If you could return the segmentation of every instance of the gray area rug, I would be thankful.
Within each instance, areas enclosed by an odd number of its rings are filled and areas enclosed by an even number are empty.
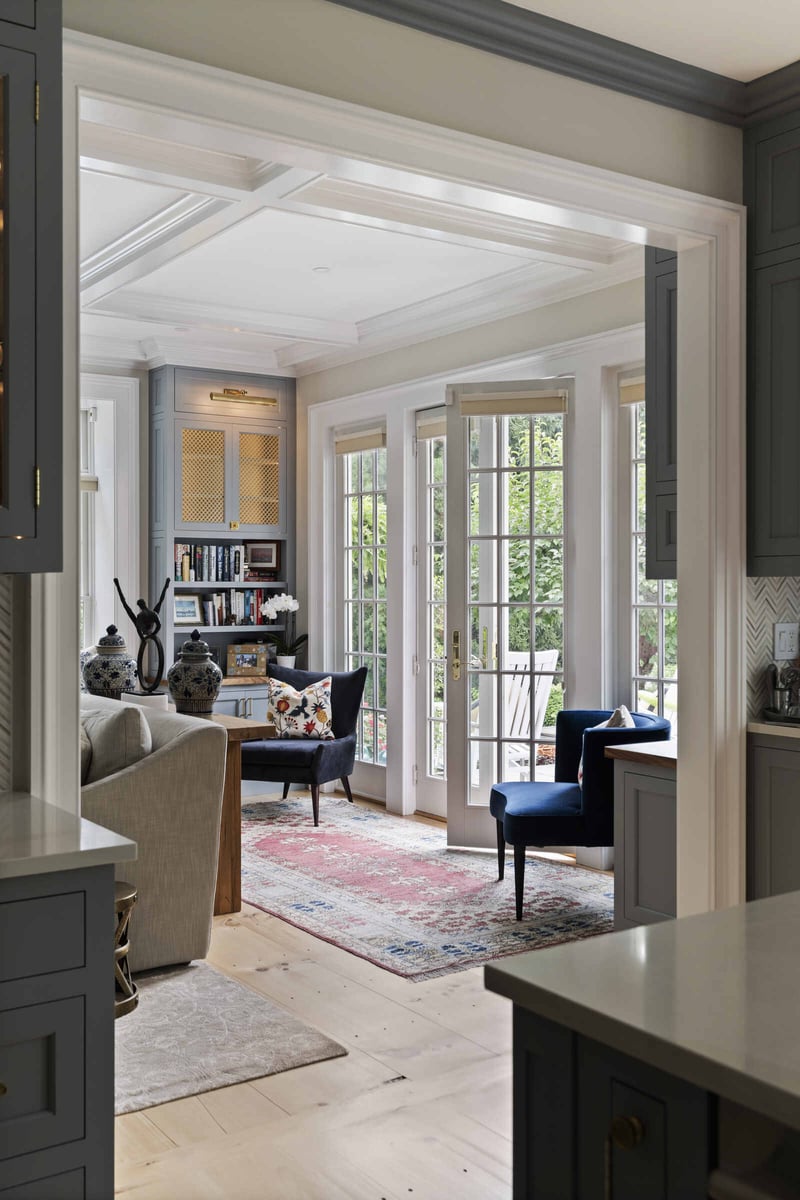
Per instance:
[[[266,999],[202,962],[138,976],[139,1007],[115,1022],[116,1048],[116,1115],[126,1113],[346,1054],[344,1047],[290,1015]]]

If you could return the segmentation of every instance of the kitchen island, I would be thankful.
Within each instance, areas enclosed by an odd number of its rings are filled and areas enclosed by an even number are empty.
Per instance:
[[[490,963],[485,969],[486,986],[514,1003],[514,1198],[564,1200],[686,1200],[800,1196],[800,1156],[796,1152],[800,1127],[800,893],[791,893],[720,911],[632,929]]]

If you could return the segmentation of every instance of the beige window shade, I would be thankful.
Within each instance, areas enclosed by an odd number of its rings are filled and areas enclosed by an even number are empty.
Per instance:
[[[386,437],[385,430],[380,428],[375,428],[335,434],[334,447],[336,455],[355,453],[367,450],[386,447]]]
[[[472,417],[506,415],[567,413],[568,390],[555,388],[544,391],[534,391],[517,393],[491,392],[470,395],[460,399],[460,412],[463,417]]]
[[[627,405],[636,404],[645,401],[645,384],[643,380],[631,380],[621,382],[619,388],[619,401],[620,405]]]
[[[418,440],[426,440],[446,436],[446,408],[443,406],[419,411],[416,414],[416,436]]]

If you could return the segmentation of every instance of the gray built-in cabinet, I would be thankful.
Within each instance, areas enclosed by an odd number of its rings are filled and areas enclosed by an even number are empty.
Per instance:
[[[61,0],[4,0],[0,7],[0,188],[0,382],[0,572],[60,571],[62,564],[62,156]]]
[[[645,247],[645,329],[646,463],[647,577],[651,579],[675,579],[677,572],[677,253],[656,247]]]
[[[617,759],[614,764],[615,904],[614,925],[617,930],[674,918],[676,914],[677,894],[676,872],[677,836],[676,764],[658,765]]]
[[[748,571],[750,575],[800,576],[800,473],[797,466],[800,453],[800,189],[800,110],[746,129],[744,195],[748,210],[748,277],[747,436],[748,476]]]
[[[294,591],[295,563],[294,463],[295,459],[295,381],[291,378],[225,372],[165,365],[150,372],[150,533],[149,590],[154,601],[167,575],[172,580],[161,618],[167,668],[194,627],[174,624],[174,596],[199,595],[202,600],[225,593]],[[277,543],[279,561],[272,582],[176,580],[176,545],[228,547],[263,541]],[[197,624],[225,672],[228,644],[261,641],[269,627],[252,624],[208,626],[201,620]],[[216,709],[234,715],[260,715],[262,692],[222,689]]]
[[[800,739],[762,734],[749,734],[748,739],[747,855],[747,899],[754,900],[793,891],[800,890]]]

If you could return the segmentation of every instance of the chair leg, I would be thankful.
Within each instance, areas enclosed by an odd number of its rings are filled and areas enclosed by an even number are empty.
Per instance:
[[[341,777],[341,782],[349,802],[353,803],[353,798],[349,781],[349,777],[345,776],[346,777]]]
[[[524,883],[525,863],[525,844],[515,844],[514,851],[515,885],[516,913],[516,918],[518,921],[522,920]]]
[[[312,804],[314,824],[317,827],[319,823],[319,785],[315,784],[311,784]]]
[[[290,783],[286,782],[283,785],[283,799],[286,799],[288,796],[290,787]]]
[[[498,880],[504,880],[505,852],[505,842],[503,830],[503,824],[501,820],[496,820],[497,834],[498,873]]]

